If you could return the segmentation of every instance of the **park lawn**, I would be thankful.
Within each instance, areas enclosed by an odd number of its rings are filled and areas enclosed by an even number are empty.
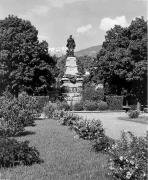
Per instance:
[[[12,168],[4,169],[0,170],[2,177],[6,177],[12,180],[97,180],[109,180],[112,178],[105,176],[106,172],[105,168],[107,165],[107,155],[100,153],[96,153],[91,150],[91,146],[89,141],[74,138],[75,134],[67,128],[69,127],[59,125],[57,121],[49,119],[43,120],[37,120],[36,123],[37,125],[34,127],[30,127],[25,130],[29,131],[23,136],[16,138],[21,141],[25,140],[29,140],[31,145],[34,145],[38,149],[40,153],[40,157],[45,161],[40,164],[35,164],[31,166],[20,166]]]

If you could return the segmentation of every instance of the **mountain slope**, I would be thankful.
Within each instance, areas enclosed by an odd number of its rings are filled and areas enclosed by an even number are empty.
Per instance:
[[[94,46],[84,49],[81,50],[76,52],[75,53],[76,56],[85,56],[86,55],[95,57],[98,52],[100,51],[101,47],[101,45],[97,45],[99,46]]]

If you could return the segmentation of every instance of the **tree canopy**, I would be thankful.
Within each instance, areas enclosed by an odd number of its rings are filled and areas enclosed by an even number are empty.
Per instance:
[[[24,91],[28,92],[29,94],[33,94],[37,95],[42,94],[47,94],[55,80],[54,76],[55,76],[56,61],[48,53],[48,45],[46,41],[39,42],[38,37],[38,31],[29,21],[23,20],[15,16],[7,16],[4,20],[0,20],[0,84],[1,88],[0,93],[1,93],[6,89],[10,90],[12,93],[17,95],[19,92]]]
[[[121,95],[124,91],[124,93],[132,95],[136,97],[138,101],[145,104],[147,95],[147,23],[142,16],[141,18],[137,18],[131,22],[129,26],[125,28],[117,25],[106,33],[105,40],[100,51],[97,56],[96,65],[97,68],[92,79],[93,81],[97,81],[101,79],[104,81],[104,85],[109,86],[106,90],[106,94],[114,94]]]

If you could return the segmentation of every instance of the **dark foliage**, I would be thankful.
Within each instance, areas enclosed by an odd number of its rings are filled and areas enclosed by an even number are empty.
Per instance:
[[[85,87],[84,85],[84,91],[83,89],[82,95],[83,101],[89,100],[90,101],[100,101],[104,99],[104,89],[100,88],[95,89],[97,88],[95,86],[90,84],[89,82]]]
[[[25,91],[31,95],[38,95],[47,94],[51,87],[51,86],[55,81],[54,76],[56,75],[55,72],[57,72],[55,68],[56,62],[48,53],[48,45],[46,41],[40,42],[38,40],[38,32],[34,26],[28,21],[23,20],[15,16],[9,16],[3,20],[0,20],[0,86],[2,87],[0,93],[2,93],[5,89],[9,89],[13,94],[18,95],[19,92]]]
[[[115,141],[116,140],[114,140],[109,137],[105,135],[97,139],[92,142],[92,147],[94,151],[95,149],[95,152],[105,151],[106,152],[111,148]]]
[[[126,91],[126,95],[132,95],[136,97],[137,101],[143,104],[147,104],[147,85],[146,87],[147,81],[147,23],[142,16],[142,18],[137,18],[131,22],[131,24],[126,29],[120,26],[116,26],[110,30],[106,32],[105,40],[103,43],[102,48],[97,57],[96,65],[97,69],[94,69],[95,72],[93,77],[93,81],[97,81],[101,79],[104,81],[105,89],[105,94],[111,94],[122,95],[123,91]]]
[[[98,109],[98,103],[94,101],[85,101],[84,104],[84,109],[90,111],[94,111]]]
[[[63,102],[59,102],[58,105],[58,109],[67,111],[71,110],[71,108],[69,104],[65,101],[61,101]]]
[[[81,101],[81,102],[74,104],[73,109],[73,110],[77,111],[81,111],[84,110],[84,102]]]
[[[16,141],[18,140],[5,138],[0,137],[0,167],[12,167],[18,165],[31,165],[35,163],[40,163],[41,161],[40,157],[39,159],[39,154],[38,150],[34,147],[30,147],[28,141],[20,142]]]
[[[133,118],[138,118],[140,113],[138,112],[140,111],[135,110],[131,110],[131,112],[130,110],[128,114],[129,118],[135,119]]]
[[[106,101],[108,105],[110,110],[122,110],[123,108],[123,96],[106,96]]]
[[[98,110],[103,111],[103,110],[107,110],[108,108],[108,104],[106,102],[102,101],[101,100],[98,104]]]

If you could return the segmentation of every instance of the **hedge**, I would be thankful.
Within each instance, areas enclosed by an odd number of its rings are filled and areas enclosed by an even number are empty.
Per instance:
[[[123,108],[123,96],[106,96],[106,101],[108,105],[110,110],[122,110]]]
[[[38,103],[37,108],[38,113],[41,113],[43,111],[43,107],[49,102],[49,96],[33,96],[37,99]]]

